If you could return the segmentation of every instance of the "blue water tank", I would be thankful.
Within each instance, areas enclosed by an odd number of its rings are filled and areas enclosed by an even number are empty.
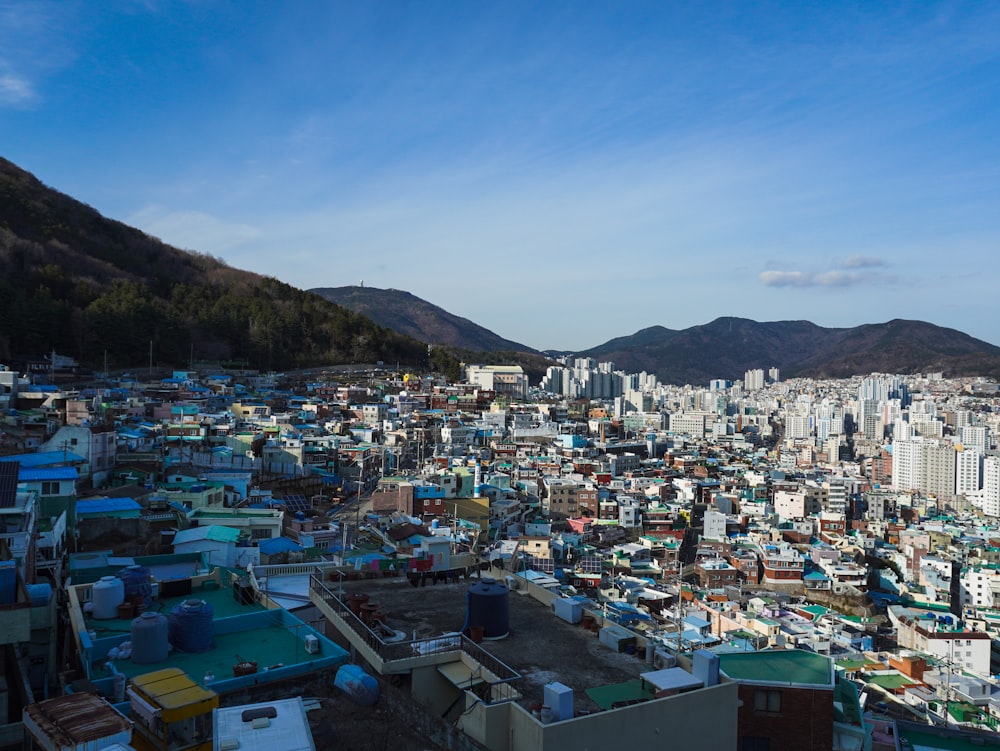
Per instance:
[[[2,561],[0,564],[0,604],[11,604],[16,602],[17,594],[17,574],[14,561]]]
[[[133,565],[121,570],[118,575],[124,584],[124,596],[126,600],[133,597],[142,597],[144,605],[148,606],[151,602],[152,588],[152,576],[149,568],[138,565]]]
[[[509,633],[509,590],[505,585],[493,579],[485,578],[469,587],[467,595],[467,630],[474,626],[482,626],[484,639],[498,639],[506,637]]]
[[[46,583],[27,584],[26,588],[31,606],[34,607],[44,606],[48,604],[52,595],[52,588],[50,584]]]
[[[172,609],[169,620],[169,639],[171,644],[180,651],[192,653],[206,652],[212,649],[213,645],[212,637],[213,633],[213,609],[210,603],[197,599],[191,599],[183,602]]]
[[[166,660],[169,654],[168,632],[169,628],[167,618],[161,614],[150,611],[146,611],[131,621],[131,659],[134,664],[154,664]]]
[[[379,696],[379,685],[376,679],[364,671],[361,667],[351,664],[345,664],[339,668],[335,677],[334,685],[345,693],[357,704],[361,706],[370,706],[375,704]]]

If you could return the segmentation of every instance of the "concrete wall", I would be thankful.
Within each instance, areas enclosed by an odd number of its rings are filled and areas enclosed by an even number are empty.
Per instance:
[[[460,728],[492,751],[536,751],[570,749],[625,748],[682,748],[686,751],[713,751],[737,748],[737,709],[738,685],[733,682],[631,706],[574,718],[570,720],[544,725],[519,705],[511,703],[489,707],[480,704],[472,706],[460,721]]]
[[[429,713],[436,717],[441,717],[460,696],[463,692],[437,671],[437,665],[433,665],[414,669],[411,674],[411,689],[414,699],[426,708]]]

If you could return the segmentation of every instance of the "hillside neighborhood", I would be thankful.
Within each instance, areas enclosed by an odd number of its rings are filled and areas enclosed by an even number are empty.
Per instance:
[[[675,387],[592,358],[564,356],[535,384],[519,366],[465,364],[461,381],[374,365],[286,374],[199,365],[188,370],[60,380],[45,371],[0,370],[0,624],[4,660],[0,747],[130,746],[139,749],[235,749],[269,741],[272,749],[327,748],[327,737],[347,748],[573,749],[625,743],[691,749],[820,749],[832,751],[1000,746],[1000,451],[1000,384],[983,379],[876,373],[838,380],[790,379],[765,363],[738,380]]]

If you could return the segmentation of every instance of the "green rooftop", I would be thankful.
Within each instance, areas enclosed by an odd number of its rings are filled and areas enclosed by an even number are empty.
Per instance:
[[[918,682],[900,673],[875,674],[866,681],[889,691],[898,690],[905,687],[918,684]]]
[[[315,661],[332,655],[315,655],[306,653],[302,638],[295,633],[296,629],[283,624],[279,610],[260,613],[255,623],[248,623],[246,630],[227,633],[214,633],[212,641],[213,649],[199,653],[187,653],[173,650],[164,663],[139,665],[129,660],[115,660],[115,667],[129,678],[158,670],[164,667],[178,667],[198,683],[202,683],[205,675],[211,672],[219,681],[234,677],[233,665],[244,660],[258,663],[258,671],[263,671],[274,666],[292,666]]]
[[[623,683],[600,686],[586,689],[587,695],[599,706],[604,710],[609,710],[616,706],[622,706],[628,703],[648,700],[654,697],[646,683],[640,679],[635,679]]]
[[[836,667],[846,670],[857,670],[871,663],[867,660],[856,660],[846,659],[836,662]]]
[[[821,616],[829,612],[829,609],[819,605],[806,605],[798,607],[798,609],[817,617]]]
[[[834,680],[831,660],[824,656],[799,650],[774,649],[755,652],[725,654],[720,656],[720,670],[734,680],[778,684],[800,684],[833,687]]]
[[[912,729],[908,726],[899,726],[900,739],[909,743],[909,748],[922,749],[929,751],[970,751],[998,745],[995,738],[986,733],[974,734],[960,734],[954,730],[950,732],[930,730]]]

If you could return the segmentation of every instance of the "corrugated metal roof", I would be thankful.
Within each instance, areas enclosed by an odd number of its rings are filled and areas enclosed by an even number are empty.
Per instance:
[[[78,479],[78,475],[77,470],[73,467],[45,467],[41,468],[21,468],[18,474],[18,482],[25,482],[50,481],[65,480],[74,480]]]
[[[260,551],[267,555],[271,555],[284,552],[300,551],[303,550],[302,546],[288,538],[282,537],[270,538],[272,539],[261,540],[258,544]]]
[[[235,543],[239,538],[241,533],[239,529],[227,527],[220,525],[209,525],[177,531],[172,542],[175,545],[204,540],[227,543]]]
[[[128,498],[103,498],[99,499],[78,500],[76,504],[76,510],[77,514],[85,513],[104,513],[126,511],[141,510],[141,506],[134,499]]]
[[[131,722],[104,700],[89,693],[75,693],[42,701],[28,706],[24,711],[29,723],[57,748],[70,748],[108,738],[131,730]]]
[[[56,465],[74,463],[81,463],[85,461],[84,457],[68,451],[49,451],[47,452],[39,452],[3,457],[8,461],[18,461],[22,466],[31,467],[42,467],[48,465]]]

